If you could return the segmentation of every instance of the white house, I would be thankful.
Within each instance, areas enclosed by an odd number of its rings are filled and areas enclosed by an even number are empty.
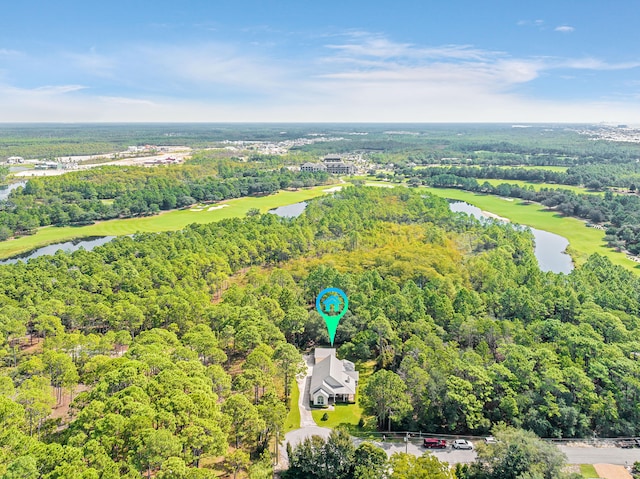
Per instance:
[[[359,379],[359,373],[356,371],[353,363],[347,360],[339,360],[336,356],[336,350],[333,348],[316,348],[314,355],[315,360],[309,393],[311,404],[315,406],[323,406],[337,402],[355,402],[357,384]]]

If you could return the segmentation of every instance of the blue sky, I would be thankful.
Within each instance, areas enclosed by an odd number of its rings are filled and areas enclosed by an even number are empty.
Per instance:
[[[637,1],[566,0],[526,2],[502,1],[332,1],[191,0],[177,1],[24,1],[4,4],[0,21],[0,121],[99,121],[230,121],[521,122],[606,122],[640,124],[640,9]]]

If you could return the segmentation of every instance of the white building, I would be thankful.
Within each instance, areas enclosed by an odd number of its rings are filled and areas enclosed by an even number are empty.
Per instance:
[[[317,406],[324,406],[338,402],[354,402],[356,398],[356,390],[360,374],[356,371],[353,363],[347,360],[339,360],[336,356],[336,350],[333,348],[316,348],[314,355],[315,359],[315,365],[313,371],[309,393],[309,398],[312,405]]]

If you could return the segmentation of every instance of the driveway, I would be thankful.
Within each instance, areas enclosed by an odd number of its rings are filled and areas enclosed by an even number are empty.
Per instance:
[[[285,434],[285,440],[282,449],[282,459],[287,461],[286,452],[286,443],[289,443],[293,447],[302,442],[308,437],[316,435],[325,438],[329,437],[331,429],[318,426],[313,419],[309,402],[309,389],[311,381],[311,376],[313,371],[314,359],[313,355],[310,354],[303,357],[307,365],[307,374],[296,378],[300,393],[298,405],[301,419],[300,428],[289,432]]]

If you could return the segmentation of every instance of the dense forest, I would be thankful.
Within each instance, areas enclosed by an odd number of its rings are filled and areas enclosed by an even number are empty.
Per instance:
[[[532,235],[505,224],[482,224],[464,215],[451,213],[445,201],[416,190],[354,187],[313,201],[297,220],[264,215],[188,227],[184,231],[120,238],[91,252],[62,253],[0,268],[0,474],[28,478],[84,477],[88,478],[215,477],[215,470],[246,471],[255,479],[270,475],[269,445],[283,425],[291,378],[300,370],[300,350],[329,343],[324,322],[312,308],[317,292],[329,285],[344,289],[351,306],[336,333],[340,356],[355,361],[374,361],[376,370],[361,388],[365,410],[385,429],[484,434],[500,422],[548,437],[622,436],[639,435],[640,365],[634,352],[640,351],[640,279],[596,255],[567,276],[540,272],[533,254]],[[50,414],[71,400],[69,414]]]
[[[294,172],[286,168],[267,168],[257,166],[253,163],[240,164],[229,161],[217,162],[208,161],[206,154],[199,154],[190,164],[170,167],[147,168],[141,167],[106,167],[70,173],[55,177],[29,179],[25,186],[13,190],[8,199],[0,202],[0,241],[15,235],[31,234],[40,226],[54,225],[58,226],[91,224],[96,221],[117,218],[124,218],[156,214],[160,211],[189,206],[197,202],[211,202],[244,196],[270,194],[284,188],[298,188],[326,183],[329,176],[325,173]]]

